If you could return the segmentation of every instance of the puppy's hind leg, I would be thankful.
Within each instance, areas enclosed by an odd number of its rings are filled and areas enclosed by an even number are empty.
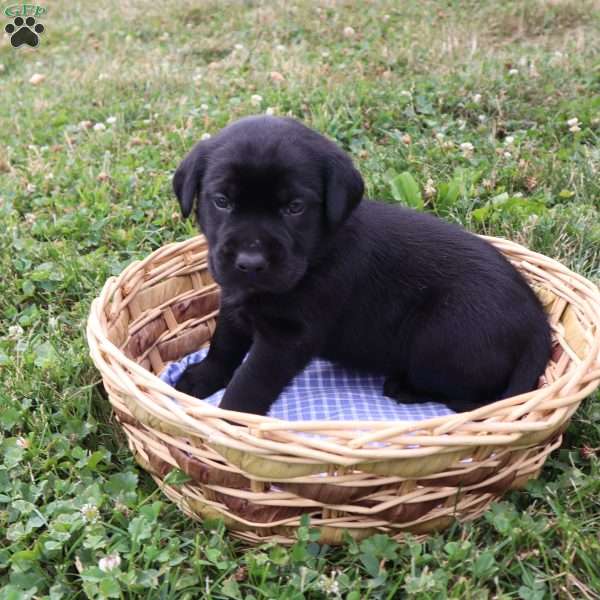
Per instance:
[[[400,404],[412,404],[434,402],[444,404],[450,409],[456,412],[463,412],[473,410],[484,404],[475,402],[469,399],[464,400],[460,398],[448,399],[448,398],[420,392],[412,389],[408,383],[403,379],[395,377],[388,377],[384,383],[383,391],[384,395],[393,399]]]
[[[396,376],[389,376],[385,379],[383,389],[383,394],[388,397],[393,399],[402,404],[411,404],[431,401],[431,399],[423,396],[411,390],[409,385],[404,376],[394,375]]]

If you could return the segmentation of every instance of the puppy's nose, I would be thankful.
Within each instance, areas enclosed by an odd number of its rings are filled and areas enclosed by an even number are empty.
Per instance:
[[[263,254],[255,251],[241,251],[237,256],[235,264],[236,268],[241,271],[251,273],[260,273],[266,269],[267,263]]]

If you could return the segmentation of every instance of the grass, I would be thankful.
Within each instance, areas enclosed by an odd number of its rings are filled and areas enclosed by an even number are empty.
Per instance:
[[[565,435],[563,447],[548,460],[540,479],[521,492],[510,493],[481,519],[420,542],[410,538],[399,544],[382,535],[338,548],[318,545],[308,523],[291,549],[269,544],[250,551],[228,537],[219,522],[196,524],[183,517],[133,461],[113,420],[82,334],[89,305],[107,277],[165,243],[193,235],[193,223],[180,221],[170,186],[171,175],[180,158],[203,133],[213,133],[237,117],[267,110],[295,116],[335,139],[352,153],[366,180],[369,195],[387,201],[404,201],[461,223],[474,231],[505,235],[559,259],[594,280],[600,279],[600,9],[598,1],[579,0],[347,2],[194,2],[183,0],[79,3],[56,0],[42,21],[46,27],[39,49],[12,49],[6,36],[0,39],[0,273],[0,599],[57,598],[373,598],[600,598],[600,407],[598,394],[583,404]],[[46,76],[40,84],[29,83],[34,72]]]

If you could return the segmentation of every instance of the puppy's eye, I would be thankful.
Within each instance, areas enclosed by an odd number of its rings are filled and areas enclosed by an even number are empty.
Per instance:
[[[232,204],[226,196],[219,194],[213,197],[214,204],[218,209],[223,210],[232,210]]]
[[[305,208],[305,205],[303,201],[299,199],[295,199],[282,208],[282,212],[287,215],[291,215],[295,216],[299,215],[303,213]]]

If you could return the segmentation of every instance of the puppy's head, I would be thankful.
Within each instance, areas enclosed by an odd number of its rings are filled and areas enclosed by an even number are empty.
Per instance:
[[[313,259],[361,200],[364,188],[362,178],[347,155],[332,142],[293,119],[266,117],[247,117],[228,126],[215,137],[197,144],[179,166],[174,177],[173,184],[184,218],[195,209],[199,224],[209,243],[209,264],[214,277],[225,289],[236,288],[245,292],[262,291],[280,293],[290,290],[302,279]]]

